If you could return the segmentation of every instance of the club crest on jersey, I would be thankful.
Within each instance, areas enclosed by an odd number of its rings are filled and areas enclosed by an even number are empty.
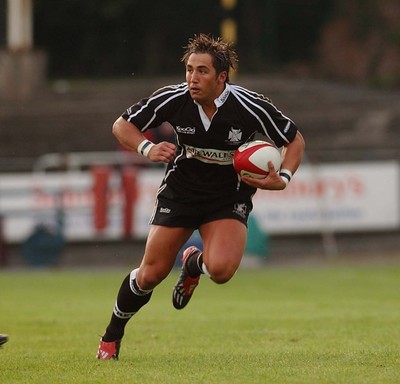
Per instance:
[[[242,133],[241,129],[236,129],[233,127],[231,127],[231,128],[228,135],[228,141],[231,143],[237,143],[241,141],[242,137]]]
[[[243,218],[245,218],[247,213],[247,207],[245,203],[235,203],[233,208],[233,212]]]

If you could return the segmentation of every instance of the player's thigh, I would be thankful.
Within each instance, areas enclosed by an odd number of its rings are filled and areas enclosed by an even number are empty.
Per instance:
[[[200,227],[200,231],[203,241],[203,259],[207,269],[214,281],[221,283],[228,281],[234,274],[238,268],[244,253],[247,235],[247,228],[244,223],[234,219],[221,219],[204,224]]]
[[[155,225],[151,225],[145,248],[144,254],[137,276],[139,285],[143,289],[149,289],[153,288],[163,280],[169,273],[174,265],[177,254],[183,245],[189,238],[194,230],[192,229],[177,227],[170,227]]]

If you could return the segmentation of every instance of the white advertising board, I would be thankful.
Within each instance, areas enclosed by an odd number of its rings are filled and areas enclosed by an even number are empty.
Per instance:
[[[383,163],[349,163],[315,166],[303,165],[298,171],[289,186],[283,191],[257,191],[254,200],[254,212],[264,229],[271,233],[309,233],[325,230],[344,231],[381,230],[399,228],[400,222],[399,215],[400,211],[399,202],[400,195],[399,186],[399,165],[395,162],[385,162]]]
[[[399,229],[400,225],[399,189],[400,179],[399,164],[395,162],[372,162],[370,163],[346,163],[316,166],[302,165],[289,185],[284,191],[258,191],[254,197],[254,213],[262,228],[272,234],[286,234],[317,233],[327,229],[338,232]],[[68,240],[118,239],[123,237],[126,226],[124,210],[124,193],[119,173],[113,172],[108,179],[106,222],[105,227],[99,228],[95,226],[95,209],[97,196],[94,192],[94,175],[89,172],[66,172],[64,173],[0,175],[0,214],[2,218],[3,235],[8,242],[20,242],[27,238],[38,224],[55,225],[55,216],[57,207],[62,207],[64,214],[64,233]],[[148,231],[148,221],[152,213],[155,195],[163,176],[163,169],[148,169],[137,172],[137,191],[132,222],[131,236],[139,239],[146,238]]]

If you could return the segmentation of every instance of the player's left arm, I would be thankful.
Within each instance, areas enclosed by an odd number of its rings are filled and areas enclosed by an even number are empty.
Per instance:
[[[281,169],[276,171],[271,161],[269,164],[269,174],[265,178],[259,179],[243,176],[241,180],[253,187],[268,190],[282,190],[286,188],[291,178],[295,173],[300,165],[305,147],[305,142],[303,137],[298,130],[292,142],[284,145],[281,153],[282,159]]]

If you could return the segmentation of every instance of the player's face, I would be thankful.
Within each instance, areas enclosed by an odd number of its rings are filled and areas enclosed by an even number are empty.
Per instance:
[[[202,105],[212,102],[221,94],[224,89],[224,84],[226,77],[226,72],[224,72],[217,74],[212,62],[212,56],[207,53],[194,53],[190,55],[186,65],[186,80],[188,84],[190,93],[192,98]]]

